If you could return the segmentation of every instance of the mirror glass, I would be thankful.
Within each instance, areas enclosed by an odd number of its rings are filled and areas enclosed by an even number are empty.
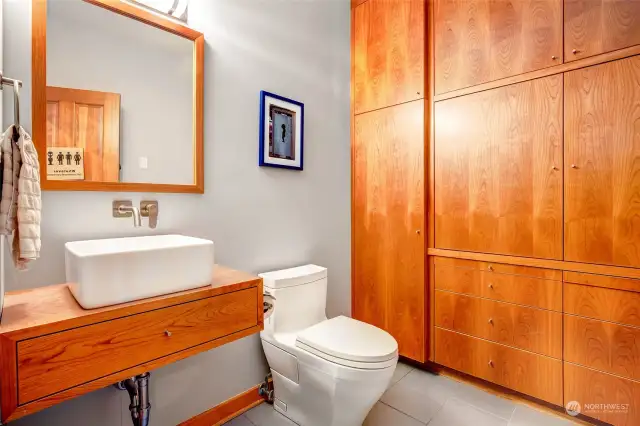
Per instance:
[[[172,184],[194,185],[194,46],[193,41],[81,0],[47,0],[46,96],[47,100],[47,180]]]

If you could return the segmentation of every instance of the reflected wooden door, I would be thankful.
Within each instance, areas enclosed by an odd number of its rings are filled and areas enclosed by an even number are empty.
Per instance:
[[[85,181],[106,182],[118,182],[120,172],[119,145],[120,95],[115,93],[102,92],[47,86],[47,147],[75,147],[84,149],[84,169]]]

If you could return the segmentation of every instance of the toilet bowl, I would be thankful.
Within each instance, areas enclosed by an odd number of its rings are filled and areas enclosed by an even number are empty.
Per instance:
[[[275,299],[273,312],[265,321],[264,329],[260,334],[264,351],[272,374],[275,394],[274,409],[301,426],[360,426],[373,406],[383,394],[390,382],[398,360],[398,344],[390,334],[374,326],[343,316],[327,319],[325,312],[327,281],[327,269],[314,265],[305,266],[259,274],[263,279],[265,292]]]

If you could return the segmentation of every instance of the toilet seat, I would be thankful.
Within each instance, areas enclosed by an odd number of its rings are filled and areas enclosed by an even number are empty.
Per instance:
[[[398,346],[394,338],[388,333],[369,324],[343,316],[340,316],[320,322],[302,331],[297,335],[295,344],[297,348],[311,353],[321,358],[336,364],[361,369],[380,369],[395,365],[398,355]]]

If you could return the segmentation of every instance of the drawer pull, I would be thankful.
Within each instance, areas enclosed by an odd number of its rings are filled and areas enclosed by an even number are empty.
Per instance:
[[[489,289],[493,289],[494,287],[492,283],[489,283],[488,286]]]
[[[493,325],[493,319],[491,318],[489,318],[488,323],[492,325]]]
[[[167,337],[171,337],[172,333],[168,330],[165,330],[164,333]]]
[[[491,265],[489,265],[488,268],[489,271],[493,272],[494,270],[493,266]]]
[[[494,367],[494,364],[492,360],[489,360],[488,364],[490,367]]]

